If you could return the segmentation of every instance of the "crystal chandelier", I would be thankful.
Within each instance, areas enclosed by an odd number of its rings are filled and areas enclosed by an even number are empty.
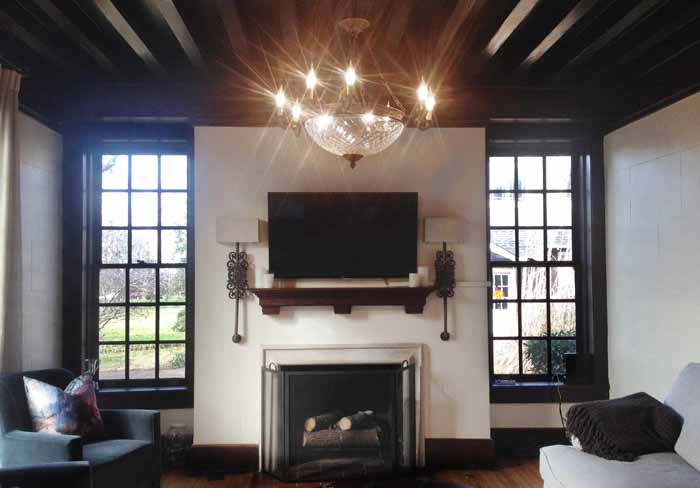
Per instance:
[[[370,26],[369,20],[358,18],[346,18],[337,23],[340,30],[349,36],[351,41],[350,62],[344,70],[328,69],[328,77],[321,80],[317,74],[318,67],[311,67],[297,87],[290,83],[285,87],[280,87],[274,95],[275,107],[275,121],[280,127],[293,129],[298,135],[303,128],[313,141],[323,149],[333,154],[341,156],[350,162],[351,169],[355,167],[358,160],[365,156],[382,152],[397,140],[408,123],[416,126],[420,129],[427,129],[433,125],[433,113],[436,103],[435,94],[423,80],[416,91],[418,103],[410,117],[396,95],[396,92],[381,74],[362,78],[353,61],[357,61],[357,40],[360,34]],[[297,98],[290,99],[289,95],[295,87]]]

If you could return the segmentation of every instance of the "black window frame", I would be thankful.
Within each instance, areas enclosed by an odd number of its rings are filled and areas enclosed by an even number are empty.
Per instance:
[[[80,371],[82,359],[88,357],[98,357],[98,315],[99,273],[101,258],[100,238],[101,154],[186,154],[188,159],[187,247],[186,280],[185,378],[161,380],[99,381],[98,402],[102,408],[141,408],[160,409],[193,407],[194,393],[195,241],[195,216],[194,212],[195,188],[194,129],[186,123],[115,123],[69,124],[64,131],[63,203],[64,217],[64,299],[63,366],[76,374]],[[155,268],[156,264],[147,264],[142,267]]]
[[[490,243],[489,200],[489,159],[493,156],[540,156],[571,155],[572,167],[572,237],[574,246],[572,261],[576,263],[576,306],[577,352],[594,354],[594,381],[589,384],[567,384],[548,376],[540,377],[513,378],[507,382],[496,382],[493,374],[492,317],[493,298],[491,285],[487,288],[489,369],[491,403],[538,403],[573,402],[605,399],[609,397],[607,354],[607,315],[605,265],[605,223],[603,145],[602,135],[595,131],[576,140],[566,141],[513,141],[512,134],[524,133],[521,127],[507,124],[501,127],[495,126],[487,128],[487,148],[485,162],[485,187],[486,233]],[[487,268],[491,281],[490,248],[487,244],[486,255]],[[503,262],[501,266],[510,267],[515,263]],[[510,140],[501,139],[501,134],[508,134]],[[517,173],[514,178],[517,186]]]

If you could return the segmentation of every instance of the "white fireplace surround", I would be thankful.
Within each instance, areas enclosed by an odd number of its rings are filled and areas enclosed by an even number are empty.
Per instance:
[[[399,364],[405,361],[415,365],[416,419],[416,461],[419,466],[425,466],[424,453],[424,440],[422,422],[421,398],[422,394],[421,385],[423,350],[423,344],[368,344],[346,345],[303,345],[283,346],[277,345],[261,346],[261,366],[268,366],[271,362],[280,365],[346,364]]]

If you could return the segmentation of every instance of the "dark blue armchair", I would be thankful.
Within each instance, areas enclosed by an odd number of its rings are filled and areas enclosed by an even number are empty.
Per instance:
[[[91,470],[92,484],[95,488],[130,487],[160,487],[160,416],[158,411],[136,410],[100,410],[105,426],[105,438],[95,442],[85,442],[77,436],[33,432],[22,376],[30,377],[64,389],[74,377],[70,371],[62,369],[51,369],[0,376],[0,465],[4,468],[18,467],[48,463],[62,463],[74,461],[87,461]]]
[[[4,488],[76,488],[92,488],[91,473],[89,462],[77,462],[54,463],[14,468],[0,468],[0,486]]]

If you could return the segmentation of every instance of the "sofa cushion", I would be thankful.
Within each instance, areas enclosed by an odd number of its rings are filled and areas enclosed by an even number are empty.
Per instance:
[[[114,439],[87,444],[83,446],[83,459],[90,462],[93,470],[93,484],[102,488],[121,487],[135,487],[152,479],[153,448],[153,444],[146,441],[123,439]]]
[[[700,363],[692,363],[685,367],[674,384],[666,400],[666,404],[670,406],[683,417],[683,426],[674,450],[696,469],[700,471],[700,425]]]
[[[553,488],[631,488],[700,488],[700,473],[687,463],[677,453],[657,453],[640,456],[635,462],[609,461],[581,451],[570,446],[558,445],[542,448],[540,452],[540,472],[546,486]]]

